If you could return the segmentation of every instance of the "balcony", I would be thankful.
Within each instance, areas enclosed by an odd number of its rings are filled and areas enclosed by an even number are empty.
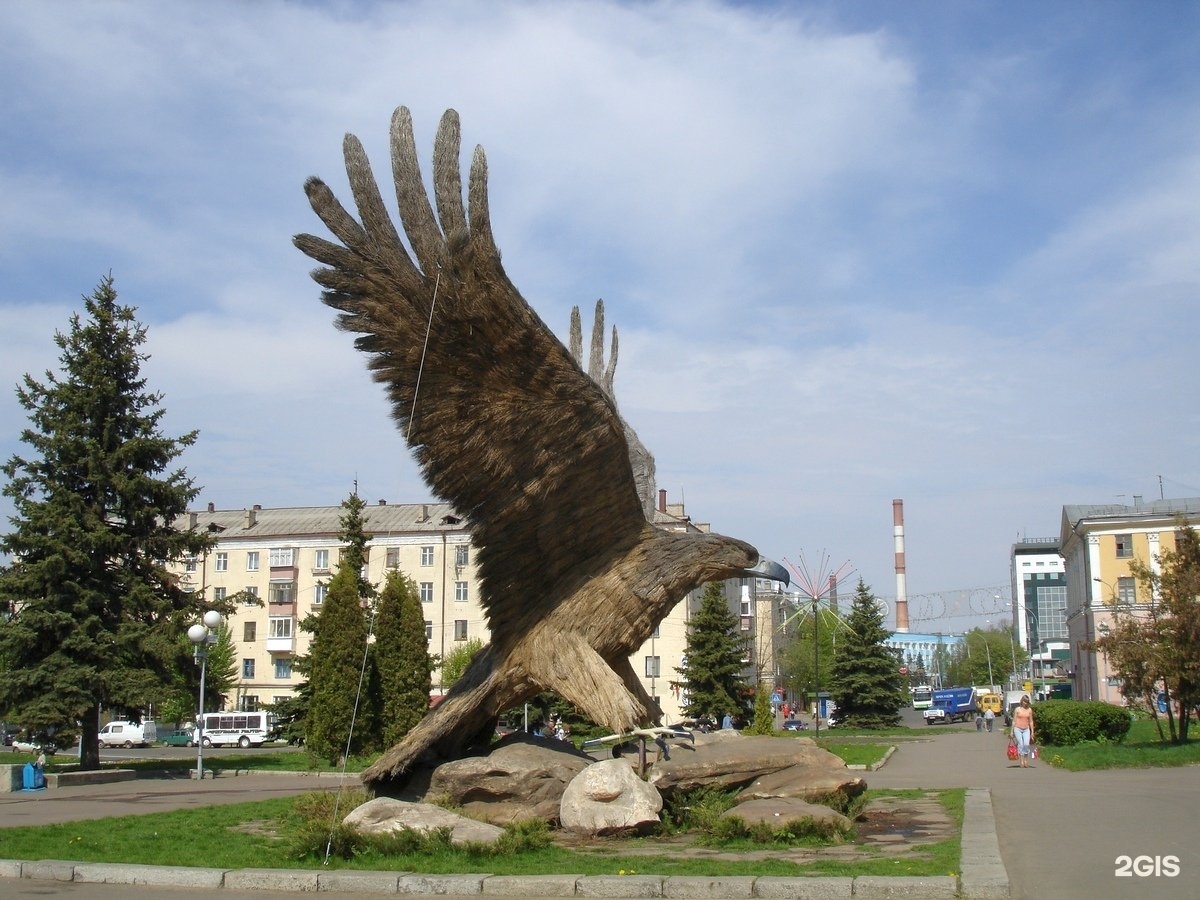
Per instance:
[[[266,648],[269,653],[292,653],[295,649],[295,636],[289,636],[287,637],[268,637],[266,640]]]

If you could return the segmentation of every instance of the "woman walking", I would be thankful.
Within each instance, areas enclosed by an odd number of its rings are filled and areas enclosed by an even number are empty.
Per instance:
[[[1021,768],[1026,768],[1030,755],[1031,746],[1034,739],[1034,718],[1028,695],[1023,695],[1018,706],[1014,708],[1012,717],[1013,735],[1017,745]]]

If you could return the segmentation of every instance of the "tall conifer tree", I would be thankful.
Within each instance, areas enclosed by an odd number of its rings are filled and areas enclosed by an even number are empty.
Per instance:
[[[14,501],[13,529],[0,540],[0,548],[12,555],[12,563],[0,573],[0,603],[12,616],[0,630],[0,707],[30,729],[45,731],[81,722],[82,768],[99,767],[97,736],[101,707],[137,715],[168,689],[179,660],[178,636],[200,614],[200,596],[184,592],[165,565],[209,547],[207,535],[173,527],[198,491],[182,469],[169,470],[185,447],[195,443],[196,431],[173,439],[160,431],[162,395],[148,390],[141,372],[146,331],[130,307],[121,306],[110,275],[84,301],[86,315],[73,314],[68,332],[55,334],[62,370],[40,381],[27,374],[16,395],[31,419],[21,438],[32,452],[28,456],[14,455],[2,468],[9,481],[3,493]]]
[[[720,583],[710,583],[705,586],[700,607],[690,624],[686,644],[686,661],[679,670],[687,685],[687,701],[684,711],[691,716],[708,715],[720,721],[726,713],[745,717],[750,711],[749,690],[745,677],[747,642],[741,635],[737,619],[730,608]]]
[[[895,652],[885,644],[890,634],[883,626],[883,614],[866,584],[860,578],[850,612],[845,621],[846,627],[838,632],[839,640],[831,672],[830,696],[836,706],[836,717],[839,724],[865,728],[880,728],[899,724],[899,709],[909,701],[903,678],[899,673],[900,663]]]
[[[306,743],[311,752],[336,762],[345,751],[355,754],[371,746],[376,727],[371,718],[374,712],[364,676],[364,658],[369,632],[366,610],[375,592],[363,576],[367,555],[367,538],[363,513],[365,503],[354,493],[342,505],[346,511],[340,521],[343,546],[340,552],[337,571],[330,583],[325,601],[317,618],[306,666],[309,679],[309,704],[305,726]]]
[[[432,661],[429,654],[421,603],[415,581],[397,571],[390,571],[377,603],[374,655],[380,693],[380,720],[384,746],[396,744],[428,711],[431,686]]]

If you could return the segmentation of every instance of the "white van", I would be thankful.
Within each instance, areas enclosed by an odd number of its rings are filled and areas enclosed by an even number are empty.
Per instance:
[[[98,735],[100,746],[105,747],[121,746],[127,748],[131,748],[135,746],[149,746],[158,740],[156,724],[151,720],[144,720],[140,723],[122,720],[115,720],[103,726]]]
[[[267,737],[271,724],[269,714],[262,712],[251,713],[243,712],[204,713],[202,731],[198,723],[195,734],[195,741],[205,747],[227,745],[236,745],[243,748],[261,745]]]

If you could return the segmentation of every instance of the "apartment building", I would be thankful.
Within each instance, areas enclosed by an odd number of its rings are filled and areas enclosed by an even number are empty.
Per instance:
[[[1174,548],[1178,515],[1195,528],[1200,522],[1200,498],[1150,501],[1135,496],[1133,505],[1064,505],[1059,542],[1066,576],[1066,629],[1070,652],[1070,674],[1075,698],[1122,703],[1118,679],[1111,673],[1105,654],[1088,650],[1085,645],[1103,635],[1111,627],[1114,611],[1134,615],[1148,615],[1148,599],[1130,569],[1133,559],[1141,560],[1153,571],[1158,571],[1160,551]]]
[[[232,702],[238,709],[252,710],[291,696],[302,679],[293,668],[294,657],[307,653],[311,635],[300,630],[299,624],[309,613],[319,613],[340,554],[341,506],[262,509],[217,510],[211,503],[205,511],[193,512],[178,526],[208,530],[216,539],[216,546],[203,556],[184,561],[181,574],[185,585],[216,601],[243,592],[263,602],[246,601],[226,620],[238,651],[238,682]],[[445,656],[458,643],[487,636],[469,532],[463,519],[445,503],[391,505],[381,502],[363,509],[365,530],[369,535],[366,579],[381,585],[388,569],[400,569],[417,583],[431,652]]]
[[[216,546],[202,557],[186,560],[179,568],[184,585],[216,601],[244,592],[264,602],[251,600],[237,607],[227,622],[238,652],[238,682],[230,704],[238,709],[253,710],[291,696],[302,679],[292,665],[296,656],[306,654],[312,637],[298,626],[309,613],[318,613],[339,559],[341,506],[218,510],[211,504],[204,510],[190,513],[176,526],[206,530],[216,538]],[[372,584],[381,585],[388,570],[398,569],[416,581],[425,616],[425,629],[430,652],[444,657],[469,639],[489,640],[470,531],[465,520],[446,503],[392,504],[381,501],[363,509],[364,528],[368,536],[366,576]],[[666,723],[680,720],[687,692],[678,670],[686,652],[687,628],[700,603],[701,589],[681,600],[647,641],[631,655],[630,662],[646,690],[662,707]],[[747,637],[755,637],[747,654],[747,673],[775,671],[773,642],[759,636],[760,604],[767,624],[773,621],[774,582],[742,578],[725,584],[726,595]],[[706,532],[710,526],[692,522],[681,504],[668,504],[665,491],[659,491],[654,524],[669,530]],[[435,669],[433,694],[441,693],[440,672]]]

